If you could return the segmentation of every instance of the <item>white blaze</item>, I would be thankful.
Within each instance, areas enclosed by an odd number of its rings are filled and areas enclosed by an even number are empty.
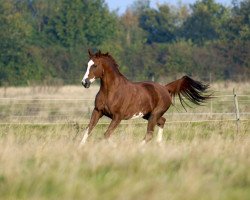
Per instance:
[[[94,64],[93,60],[90,60],[88,63],[87,71],[86,72],[82,80],[83,83],[85,83],[85,82],[88,77],[91,66]],[[96,78],[91,78],[93,79],[90,79],[91,84],[95,79]]]

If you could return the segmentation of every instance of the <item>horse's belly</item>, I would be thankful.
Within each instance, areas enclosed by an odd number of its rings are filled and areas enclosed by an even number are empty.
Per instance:
[[[143,117],[145,115],[141,112],[140,111],[137,115],[137,113],[132,116],[131,119],[135,119]]]
[[[130,105],[125,108],[124,109],[125,113],[124,115],[125,119],[134,119],[143,118],[146,114],[150,113],[152,109],[151,108],[150,104],[148,103],[149,101],[138,100],[137,102],[135,99],[135,101],[130,104]]]
[[[148,111],[141,109],[137,110],[139,109],[134,109],[136,110],[132,110],[128,112],[124,115],[124,119],[134,119],[143,118],[148,112]]]

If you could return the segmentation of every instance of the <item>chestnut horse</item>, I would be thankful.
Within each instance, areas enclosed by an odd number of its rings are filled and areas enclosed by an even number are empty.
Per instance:
[[[89,49],[89,61],[87,66],[87,70],[82,80],[82,84],[85,88],[89,88],[92,82],[99,78],[101,83],[99,92],[97,94],[95,100],[95,106],[89,123],[80,144],[81,147],[86,141],[88,137],[100,118],[104,115],[112,119],[107,130],[104,134],[105,138],[109,138],[121,121],[140,117],[148,120],[147,132],[142,143],[146,143],[152,139],[155,126],[159,126],[157,141],[161,142],[162,138],[163,128],[166,120],[163,116],[172,104],[172,99],[176,95],[178,95],[182,105],[184,107],[183,103],[184,101],[183,96],[193,103],[199,105],[209,98],[209,95],[204,95],[209,85],[205,85],[186,76],[185,76],[180,79],[166,85],[162,85],[154,82],[131,82],[123,75],[121,73],[116,62],[111,55],[101,53],[100,51],[94,54]]]

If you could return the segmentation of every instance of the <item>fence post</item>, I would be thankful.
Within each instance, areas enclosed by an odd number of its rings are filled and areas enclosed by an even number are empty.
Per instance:
[[[210,119],[212,119],[213,115],[213,103],[211,98],[210,100]]]
[[[235,87],[233,90],[234,100],[235,108],[236,118],[237,132],[238,134],[239,132],[239,128],[240,116],[238,102],[237,96],[235,91]]]
[[[213,115],[213,100],[212,102],[213,98],[211,98],[210,101],[210,119],[212,119]],[[211,87],[212,81],[212,75],[210,71],[209,76],[209,84]]]

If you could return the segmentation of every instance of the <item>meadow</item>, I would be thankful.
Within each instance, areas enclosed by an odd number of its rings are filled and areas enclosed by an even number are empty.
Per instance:
[[[154,140],[141,148],[139,144],[144,136],[146,129],[146,124],[141,121],[129,121],[120,125],[109,141],[103,140],[103,134],[107,126],[108,119],[101,120],[86,144],[82,149],[78,149],[78,145],[87,122],[93,105],[93,99],[98,89],[94,86],[88,90],[75,86],[62,86],[58,87],[38,86],[19,88],[0,88],[1,107],[0,122],[0,199],[112,199],[130,200],[135,199],[170,199],[215,200],[250,199],[250,127],[249,114],[250,110],[249,83],[218,83],[211,86],[216,95],[231,95],[234,87],[239,95],[239,102],[241,117],[239,133],[236,129],[233,98],[229,96],[223,96],[218,100],[214,99],[202,107],[189,108],[185,116],[176,99],[176,106],[172,108],[166,116],[168,121],[164,129],[164,142],[160,145]]]

